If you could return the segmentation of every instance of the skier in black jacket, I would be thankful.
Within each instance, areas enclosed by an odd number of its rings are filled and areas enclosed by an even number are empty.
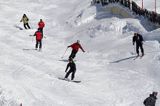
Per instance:
[[[143,101],[145,102],[143,102],[145,106],[155,106],[156,101],[157,97],[156,97],[158,93],[159,92],[152,92],[154,93],[150,94],[150,96]]]
[[[139,47],[141,49],[142,57],[144,54],[143,43],[143,39],[142,35],[138,34],[139,33],[134,33],[133,40],[133,46],[136,41],[136,48],[137,56],[139,56]]]
[[[76,65],[71,57],[69,60],[69,64],[68,62],[65,72],[67,72],[65,76],[65,78],[66,80],[71,73],[72,73],[71,80],[73,80],[75,76],[76,69]],[[70,68],[68,72],[67,71],[70,66]]]

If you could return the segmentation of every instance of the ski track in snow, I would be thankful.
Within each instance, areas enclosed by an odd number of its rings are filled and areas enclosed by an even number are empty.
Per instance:
[[[149,32],[145,30],[145,29],[137,19],[122,19],[106,13],[109,18],[95,19],[96,15],[96,9],[94,6],[90,7],[90,0],[79,0],[81,1],[73,0],[68,1],[64,0],[59,1],[57,0],[50,0],[46,1],[38,0],[20,0],[22,1],[14,0],[1,0],[0,3],[1,14],[0,21],[1,19],[0,32],[1,32],[0,39],[1,52],[0,53],[0,106],[20,106],[20,102],[25,106],[141,106],[145,98],[153,91],[158,91],[160,88],[159,78],[160,58],[159,40],[158,35],[160,31],[159,29]],[[67,46],[79,39],[86,52],[82,53],[80,49],[76,57],[77,71],[75,80],[81,80],[81,83],[66,82],[58,79],[58,77],[64,77],[67,62],[59,61]],[[145,54],[142,59],[138,58],[134,60],[133,59],[135,55],[135,49],[132,45],[132,38],[134,30],[140,32],[144,35],[145,40],[144,45]],[[33,35],[36,30],[38,21],[41,17],[46,22],[46,26],[44,29],[44,35],[47,37],[43,39],[43,48],[41,52],[34,50],[35,42],[35,37],[28,35]],[[19,21],[25,12],[30,19],[29,23],[33,29],[27,30],[19,30],[24,27]],[[72,49],[68,49],[63,59],[67,59]],[[160,104],[159,100],[157,100],[157,106]]]

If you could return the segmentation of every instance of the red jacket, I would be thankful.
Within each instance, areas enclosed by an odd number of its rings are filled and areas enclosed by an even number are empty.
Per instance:
[[[71,47],[73,50],[78,51],[79,49],[79,48],[84,52],[85,52],[81,45],[78,43],[74,43],[71,45],[67,47]]]
[[[36,38],[36,40],[41,40],[42,38],[42,33],[39,31],[38,30],[35,34]]]
[[[43,28],[45,25],[46,24],[42,21],[41,20],[38,24],[39,28]]]

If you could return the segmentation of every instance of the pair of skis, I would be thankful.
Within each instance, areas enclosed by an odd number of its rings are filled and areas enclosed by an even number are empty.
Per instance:
[[[140,55],[142,56],[137,56],[132,60],[135,60],[139,58],[139,59],[143,59],[141,58],[145,55]]]
[[[58,79],[63,80],[69,82],[80,83],[82,81],[78,80],[72,80],[59,77],[58,78]]]

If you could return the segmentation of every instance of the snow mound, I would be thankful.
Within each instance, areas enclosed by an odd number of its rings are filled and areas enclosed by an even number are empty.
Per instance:
[[[160,32],[160,28],[158,29],[147,33],[146,32],[144,37],[146,41],[147,40],[150,40],[155,41],[155,40],[160,42],[160,35],[159,37]]]
[[[15,96],[12,96],[15,94],[11,91],[6,91],[8,90],[5,90],[9,88],[4,89],[0,87],[0,106],[20,106],[20,105],[22,101],[20,103],[20,99],[18,102],[17,99],[16,100]]]

